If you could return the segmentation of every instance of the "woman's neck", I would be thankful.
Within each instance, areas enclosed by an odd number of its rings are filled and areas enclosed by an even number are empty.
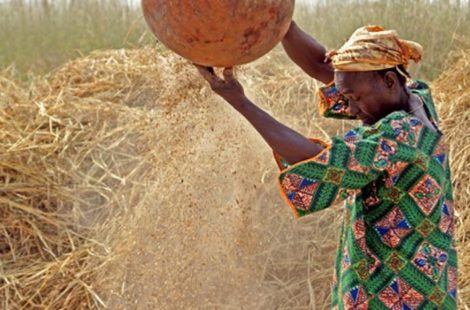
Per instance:
[[[400,103],[401,109],[409,113],[412,111],[413,107],[411,104],[412,102],[412,94],[410,90],[406,87],[404,87],[401,92],[400,97]]]
[[[436,128],[429,118],[426,112],[423,99],[417,95],[411,93],[408,105],[409,107],[409,111],[406,111],[409,113],[415,116],[421,120],[428,128],[436,132],[438,128]]]

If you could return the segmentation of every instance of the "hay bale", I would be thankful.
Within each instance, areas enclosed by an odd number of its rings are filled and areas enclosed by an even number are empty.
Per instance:
[[[145,140],[154,127],[149,114],[143,111],[130,112],[131,108],[101,98],[97,99],[67,92],[66,85],[61,90],[54,85],[56,76],[24,91],[6,77],[2,77],[0,94],[2,98],[8,98],[0,108],[1,141],[0,145],[1,211],[0,233],[1,275],[0,301],[3,309],[29,308],[34,309],[85,309],[102,307],[105,303],[96,290],[97,275],[114,256],[107,244],[99,242],[96,237],[101,230],[109,232],[114,228],[113,215],[130,208],[137,200],[134,193],[141,188],[140,181],[146,177],[154,155]],[[89,89],[96,89],[95,84],[89,84]]]

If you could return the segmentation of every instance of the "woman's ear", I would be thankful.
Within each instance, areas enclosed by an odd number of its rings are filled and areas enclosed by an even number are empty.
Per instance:
[[[386,85],[389,89],[393,89],[393,88],[398,86],[399,85],[399,81],[398,77],[395,72],[387,71],[384,76],[384,80]]]

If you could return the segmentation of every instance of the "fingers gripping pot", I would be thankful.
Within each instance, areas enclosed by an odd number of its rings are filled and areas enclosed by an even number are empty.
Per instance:
[[[151,30],[162,43],[173,51],[199,65],[218,67],[228,67],[247,63],[259,58],[274,48],[282,39],[287,32],[294,12],[295,0],[215,0],[211,1],[203,0],[142,0],[144,16]]]

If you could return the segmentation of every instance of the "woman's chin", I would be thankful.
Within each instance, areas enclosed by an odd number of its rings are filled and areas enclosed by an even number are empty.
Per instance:
[[[363,124],[363,125],[370,126],[374,124],[375,122],[372,121],[368,118],[361,118],[361,120]]]
[[[376,118],[372,116],[368,116],[363,114],[359,114],[355,116],[357,117],[357,119],[361,121],[364,124],[362,125],[367,125],[369,126],[374,125],[377,121],[373,120]]]

